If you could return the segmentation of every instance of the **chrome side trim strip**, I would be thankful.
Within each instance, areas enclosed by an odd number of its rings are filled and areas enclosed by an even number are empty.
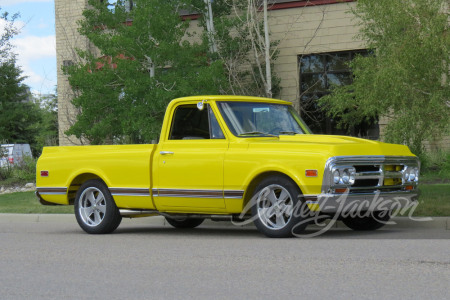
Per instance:
[[[67,193],[67,188],[65,187],[37,187],[36,189],[39,194],[42,195],[66,195]]]
[[[150,191],[149,189],[141,188],[109,188],[110,192],[112,196],[137,196],[150,197]]]
[[[243,197],[244,193],[244,191],[240,190],[224,190],[224,198],[229,199],[241,199]]]
[[[213,199],[222,198],[223,196],[223,191],[219,190],[199,190],[179,189],[158,189],[158,196],[161,197],[170,197],[191,198],[215,198]]]
[[[240,190],[224,190],[226,191],[218,190],[200,190],[178,189],[152,189],[153,196],[158,197],[165,197],[188,198],[205,198],[218,199],[222,198],[231,199],[240,199],[244,196],[244,191]]]

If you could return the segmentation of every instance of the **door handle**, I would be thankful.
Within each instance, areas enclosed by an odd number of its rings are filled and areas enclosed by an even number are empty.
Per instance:
[[[168,151],[160,151],[160,154],[163,155],[170,155],[174,154],[174,152]]]

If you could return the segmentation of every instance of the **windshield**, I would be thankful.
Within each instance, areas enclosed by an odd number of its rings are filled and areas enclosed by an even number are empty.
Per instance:
[[[310,133],[310,131],[290,105],[253,102],[217,102],[220,111],[229,128],[233,134],[240,137],[259,136],[277,136],[281,134],[301,134]]]

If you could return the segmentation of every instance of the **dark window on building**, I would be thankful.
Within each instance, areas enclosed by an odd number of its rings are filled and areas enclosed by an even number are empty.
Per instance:
[[[71,60],[63,60],[63,66],[65,67],[69,67],[73,65],[73,61]]]
[[[325,53],[306,55],[299,56],[300,88],[300,110],[301,116],[314,133],[327,134],[338,134],[358,136],[366,138],[375,139],[379,139],[379,129],[376,119],[372,122],[365,122],[347,130],[336,128],[339,120],[329,118],[318,104],[317,100],[330,93],[331,86],[338,86],[350,84],[352,81],[352,73],[348,63],[357,55],[367,55],[367,50],[356,50],[352,51]]]

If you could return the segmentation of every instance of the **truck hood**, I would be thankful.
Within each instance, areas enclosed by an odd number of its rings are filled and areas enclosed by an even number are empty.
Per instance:
[[[377,155],[390,156],[414,156],[406,145],[402,145],[392,144],[352,137],[344,136],[307,134],[309,135],[281,135],[277,138],[260,139],[258,138],[248,139],[249,143],[249,148],[256,150],[270,149],[276,151],[300,152],[307,153],[315,153],[324,155],[329,157],[336,156],[349,156],[362,155],[373,156]]]

